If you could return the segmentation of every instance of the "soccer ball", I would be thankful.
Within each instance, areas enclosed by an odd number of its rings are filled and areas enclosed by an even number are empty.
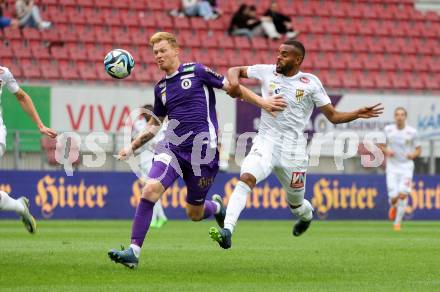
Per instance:
[[[117,79],[121,79],[125,78],[129,76],[134,67],[134,60],[132,56],[128,51],[121,49],[114,49],[108,53],[105,57],[104,62],[105,69],[108,74],[112,77]]]

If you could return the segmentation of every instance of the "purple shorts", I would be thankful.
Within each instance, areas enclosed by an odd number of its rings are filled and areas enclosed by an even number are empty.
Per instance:
[[[214,180],[219,168],[218,164],[219,156],[217,149],[211,149],[216,152],[212,154],[214,158],[209,164],[193,165],[191,162],[191,151],[176,150],[166,149],[168,150],[157,154],[154,158],[148,177],[150,178],[159,180],[164,187],[166,189],[173,184],[176,179],[181,175],[187,187],[187,192],[186,203],[193,205],[200,205],[204,204],[206,196]]]

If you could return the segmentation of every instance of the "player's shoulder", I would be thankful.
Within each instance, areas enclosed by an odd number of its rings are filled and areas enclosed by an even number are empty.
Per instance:
[[[223,78],[223,75],[217,72],[208,66],[201,63],[192,63],[194,68],[194,70],[190,71],[193,72],[195,72],[196,75],[206,74],[207,73],[212,75],[216,77],[217,78]],[[187,69],[187,71],[185,71],[185,68],[182,68],[183,72],[187,72],[191,72]],[[191,66],[190,67],[191,69]]]
[[[270,73],[279,74],[277,73],[276,72],[276,65],[274,64],[254,64],[254,65],[247,66],[250,67],[256,70],[269,71]]]
[[[407,125],[406,128],[406,130],[412,134],[416,134],[417,133],[417,129],[411,126]]]
[[[396,127],[395,128],[395,124],[389,124],[385,126],[384,129],[385,132],[390,132],[394,131]]]
[[[304,72],[300,72],[298,78],[299,76],[299,81],[305,84],[307,84],[311,86],[317,86],[322,87],[322,83],[319,78],[315,75],[311,73]]]

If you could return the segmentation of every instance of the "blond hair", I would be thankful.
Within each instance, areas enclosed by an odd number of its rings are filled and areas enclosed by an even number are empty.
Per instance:
[[[157,43],[161,41],[166,40],[172,47],[177,48],[179,47],[176,37],[172,34],[167,32],[158,32],[151,36],[151,37],[149,41],[150,46],[152,46]]]

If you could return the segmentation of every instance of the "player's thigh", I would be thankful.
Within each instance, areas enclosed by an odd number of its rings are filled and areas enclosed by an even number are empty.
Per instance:
[[[388,196],[390,198],[395,198],[397,195],[398,197],[398,188],[400,177],[398,173],[392,172],[387,172],[386,175],[386,180]]]
[[[294,161],[291,166],[281,166],[281,165],[274,167],[274,171],[278,179],[282,185],[286,192],[287,198],[289,204],[295,206],[301,205],[304,199],[305,191],[306,179],[307,163],[307,159]]]
[[[161,184],[165,190],[180,176],[175,168],[176,163],[178,165],[179,163],[175,157],[175,156],[168,153],[160,153],[155,156],[153,160],[152,165],[148,174],[147,182],[157,182]]]
[[[200,175],[195,175],[193,169],[189,167],[183,167],[183,178],[185,183],[187,187],[187,194],[186,201],[188,204],[188,211],[192,210],[191,207],[195,211],[200,208],[196,207],[198,206],[202,207],[199,211],[203,212],[203,207],[206,197],[213,183],[218,172],[219,167],[217,161],[204,165],[200,165]]]
[[[270,143],[266,143],[262,140],[256,140],[247,156],[245,158],[241,166],[240,174],[242,175],[246,173],[250,174],[255,177],[257,184],[269,176],[273,169],[273,163],[272,163],[274,152],[273,148]]]

